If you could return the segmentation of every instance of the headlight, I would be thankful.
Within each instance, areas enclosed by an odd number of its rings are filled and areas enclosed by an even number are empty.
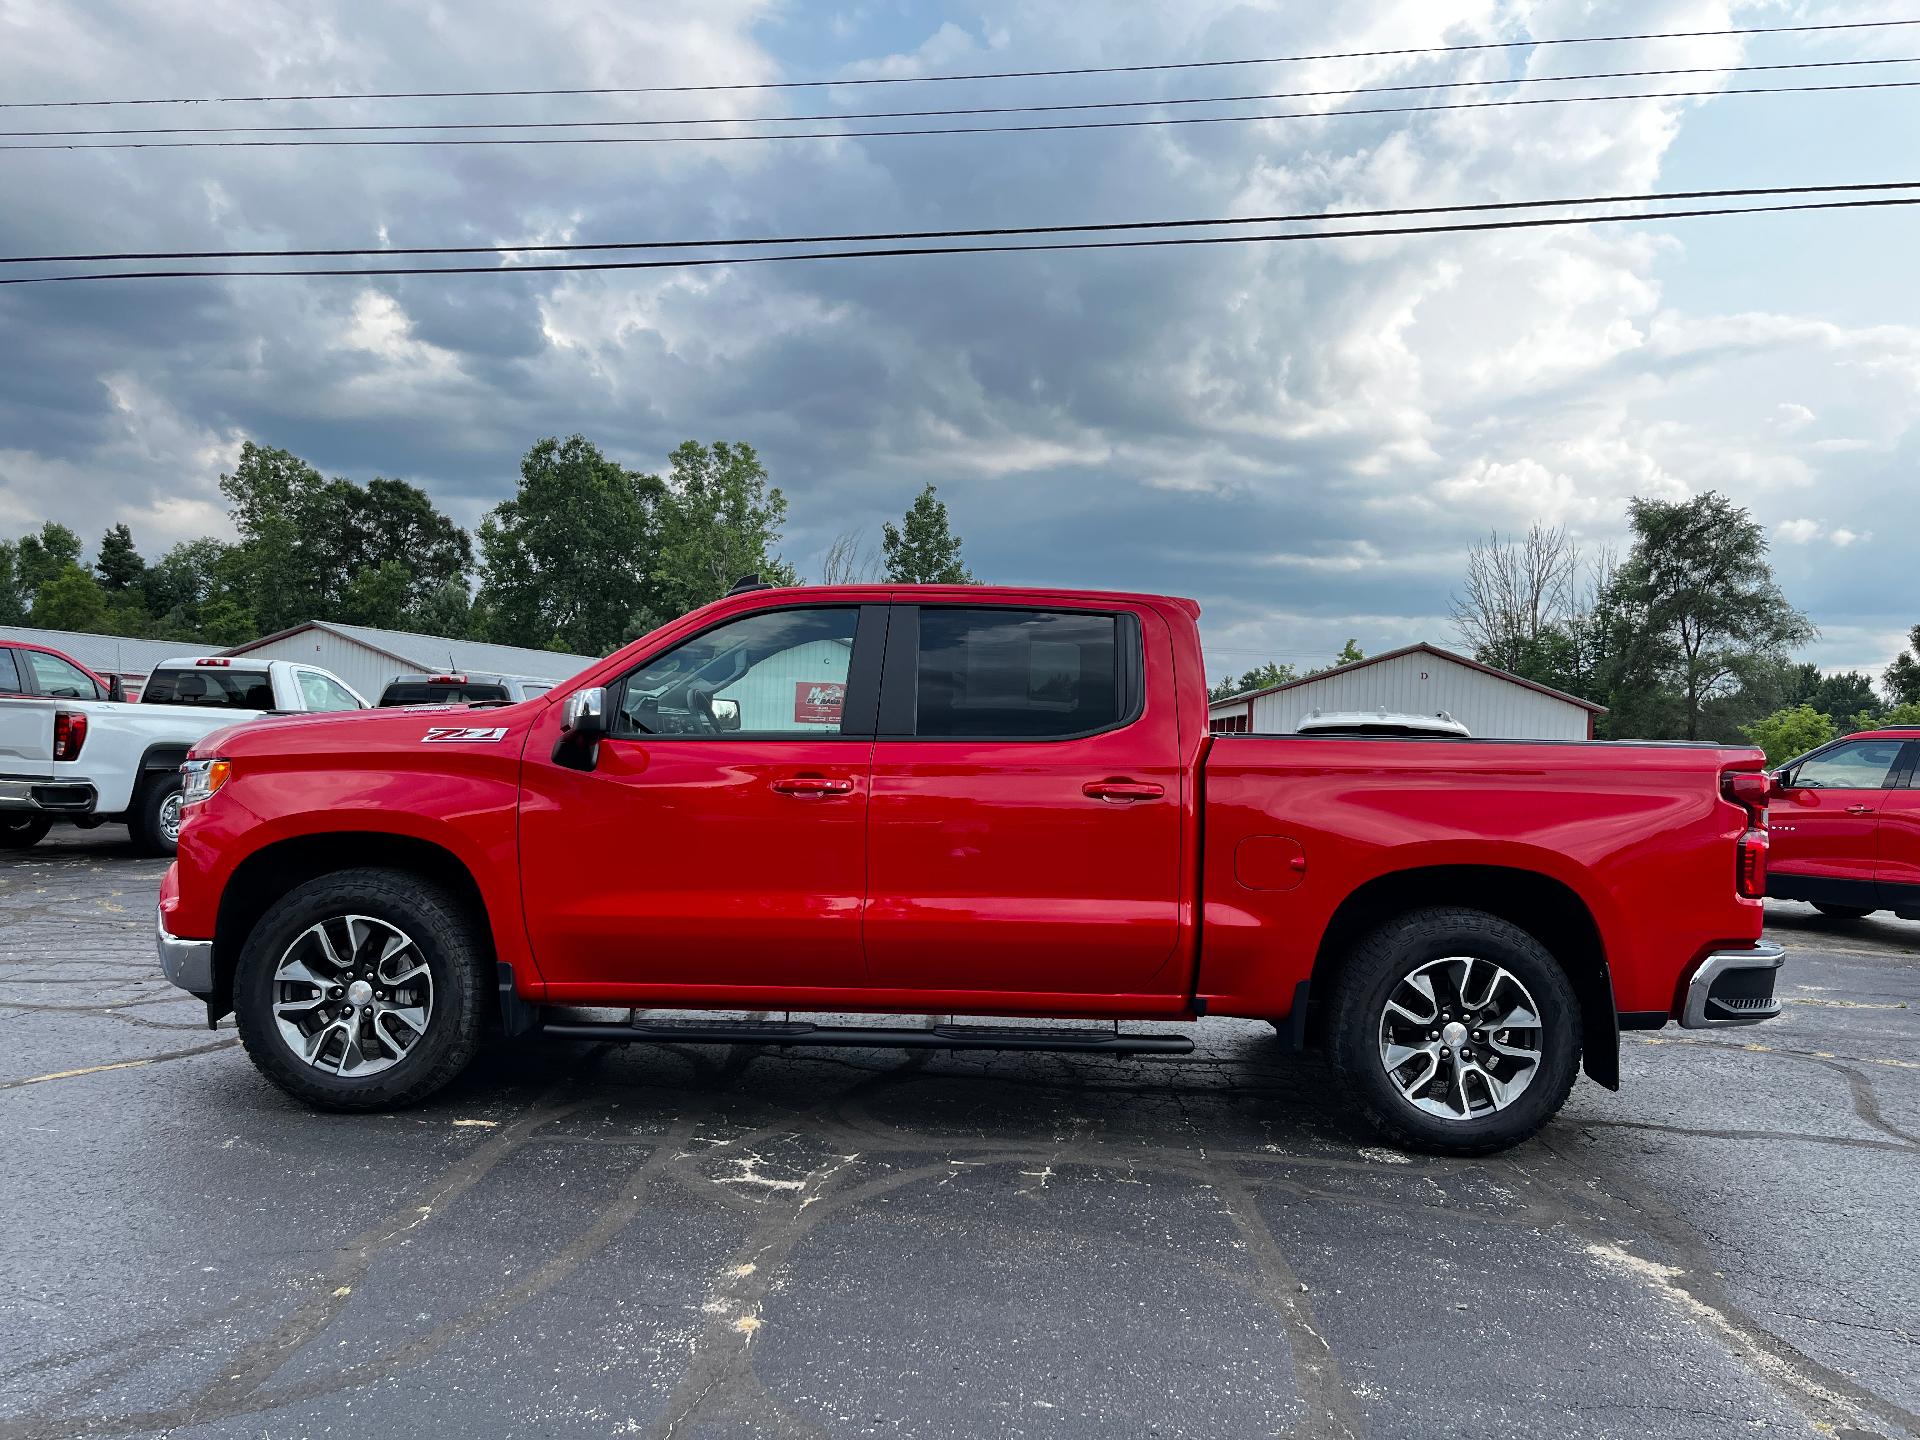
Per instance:
[[[182,797],[183,804],[191,804],[206,800],[225,785],[231,771],[231,762],[223,758],[188,760],[180,766],[183,778]]]

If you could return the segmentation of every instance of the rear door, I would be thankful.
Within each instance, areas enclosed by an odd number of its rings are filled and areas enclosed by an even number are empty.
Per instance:
[[[895,606],[891,623],[873,768],[865,942],[871,981],[883,989],[1105,996],[1185,995],[1187,970],[1179,963],[1182,787],[1170,634],[1152,608],[926,604]]]
[[[1769,875],[1782,877],[1769,887],[1772,894],[1827,903],[1870,906],[1875,905],[1876,833],[1884,800],[1904,747],[1899,739],[1845,740],[1808,756],[1787,771],[1784,792],[1771,800],[1769,819],[1770,844]]]
[[[28,691],[19,663],[20,651],[0,645],[0,789],[9,781],[44,780],[52,776],[53,704],[26,698]]]
[[[1894,784],[1884,792],[1876,837],[1876,885],[1880,906],[1908,912],[1920,911],[1920,741],[1908,741],[1897,766]]]

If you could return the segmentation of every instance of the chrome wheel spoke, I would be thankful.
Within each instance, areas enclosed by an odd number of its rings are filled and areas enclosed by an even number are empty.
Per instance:
[[[432,1020],[434,996],[431,970],[411,938],[391,922],[366,915],[334,915],[311,926],[290,942],[273,974],[271,1013],[284,1042],[304,1063],[328,1073],[355,1079],[374,1074],[402,1061],[425,1038]]]

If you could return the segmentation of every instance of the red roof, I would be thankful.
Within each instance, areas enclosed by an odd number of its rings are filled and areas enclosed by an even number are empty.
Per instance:
[[[1240,693],[1212,703],[1213,706],[1236,704],[1322,680],[1337,672],[1347,672],[1416,653],[1425,653],[1512,683],[1516,685],[1576,706],[1595,714],[1606,713],[1607,707],[1427,643],[1421,642],[1276,685]]]

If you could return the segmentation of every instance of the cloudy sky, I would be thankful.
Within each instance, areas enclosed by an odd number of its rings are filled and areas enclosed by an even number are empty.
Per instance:
[[[1920,212],[1885,210],[1583,227],[1489,235],[567,275],[151,282],[0,288],[0,534],[58,518],[90,536],[123,519],[146,550],[225,527],[215,481],[245,437],[292,449],[331,473],[412,479],[468,525],[512,490],[519,454],[539,435],[579,431],[644,469],[685,437],[752,441],[792,500],[786,552],[806,573],[836,532],[897,515],[922,483],[938,483],[982,578],[1175,591],[1200,598],[1216,674],[1268,659],[1325,660],[1350,634],[1369,650],[1452,635],[1446,607],[1473,537],[1546,519],[1596,546],[1620,541],[1626,497],[1726,490],[1770,528],[1779,577],[1824,633],[1809,655],[1829,667],[1885,665],[1920,612],[1911,556],[1919,513]],[[621,240],[1203,217],[1737,186],[1912,179],[1920,90],[1658,100],[1045,134],[633,145],[38,151],[0,155],[0,253]],[[0,0],[0,100],[721,83],[1039,69],[1898,17],[1889,3],[1773,0],[1203,0],[1109,7],[1036,0],[651,0],[298,0]],[[1205,96],[1688,66],[1920,55],[1920,28],[1568,46],[1041,80],[632,96],[0,110],[4,128],[739,116]],[[1920,76],[1896,64],[1844,72],[1529,86],[1569,93]],[[1378,104],[1342,94],[1271,110]]]

